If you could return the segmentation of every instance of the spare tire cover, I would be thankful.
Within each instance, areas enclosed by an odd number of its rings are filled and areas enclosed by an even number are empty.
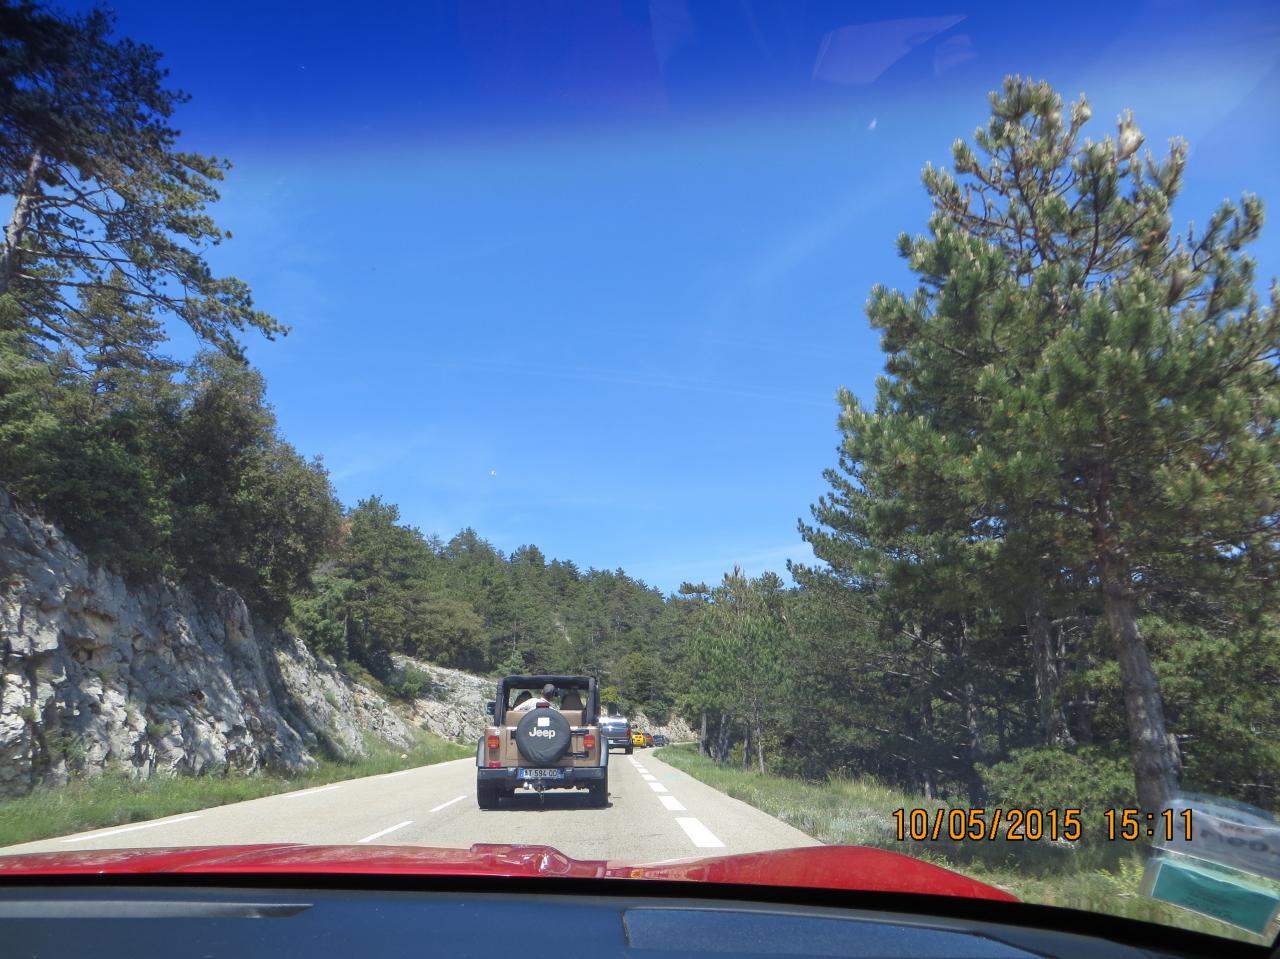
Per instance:
[[[549,708],[539,708],[529,712],[522,717],[517,726],[515,736],[518,749],[521,755],[530,762],[542,765],[554,764],[569,750],[571,736],[571,726],[559,711]]]

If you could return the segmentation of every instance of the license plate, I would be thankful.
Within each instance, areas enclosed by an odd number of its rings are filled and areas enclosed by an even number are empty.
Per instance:
[[[537,768],[535,769],[520,769],[518,778],[526,780],[543,779],[562,779],[564,776],[564,770],[556,768]]]

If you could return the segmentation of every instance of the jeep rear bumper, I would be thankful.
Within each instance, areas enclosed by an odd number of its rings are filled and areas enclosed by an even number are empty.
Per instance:
[[[515,787],[528,783],[545,788],[557,788],[592,785],[605,780],[607,773],[607,766],[595,767],[549,767],[562,769],[564,775],[558,778],[544,779],[523,779],[519,777],[520,767],[505,767],[499,768],[477,767],[478,782],[496,782]]]

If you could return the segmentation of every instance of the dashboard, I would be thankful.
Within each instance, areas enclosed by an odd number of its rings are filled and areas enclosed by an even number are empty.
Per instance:
[[[639,895],[631,883],[618,883],[627,893],[588,894],[580,883],[564,887],[568,894],[436,889],[428,890],[244,887],[222,884],[170,885],[145,876],[149,883],[16,883],[0,885],[0,952],[8,959],[88,955],[98,959],[181,956],[247,959],[301,955],[318,959],[371,959],[375,957],[474,957],[478,959],[578,959],[698,957],[966,957],[970,959],[1025,959],[1048,956],[1092,956],[1100,959],[1209,954],[1198,949],[1188,952],[1113,941],[1074,931],[983,921],[805,904]],[[1218,939],[1219,955],[1234,955],[1232,942]],[[1262,947],[1243,946],[1242,955],[1267,955]],[[1203,946],[1194,934],[1186,934],[1185,946]]]

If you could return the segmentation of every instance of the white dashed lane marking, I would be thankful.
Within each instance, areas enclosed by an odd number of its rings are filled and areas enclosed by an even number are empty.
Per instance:
[[[71,843],[98,839],[134,831],[184,822],[199,818],[199,815],[189,815],[180,817],[115,828],[59,840],[64,843]]]
[[[467,794],[464,794],[432,808],[429,812],[434,813],[463,800],[467,798]]]
[[[413,821],[405,821],[372,834],[357,841],[359,843],[367,843],[412,824]]]
[[[291,799],[314,795],[340,788],[343,784],[339,783],[335,784],[297,792],[282,794],[277,798],[286,798]]]
[[[677,823],[696,847],[701,849],[724,848],[725,844],[696,817],[675,817]],[[668,788],[633,757],[628,757],[633,766],[657,797],[667,811],[676,812],[687,811],[686,807],[675,797],[668,794]]]
[[[676,821],[698,848],[724,848],[724,843],[717,838],[711,831],[696,818],[690,817],[677,817]]]

